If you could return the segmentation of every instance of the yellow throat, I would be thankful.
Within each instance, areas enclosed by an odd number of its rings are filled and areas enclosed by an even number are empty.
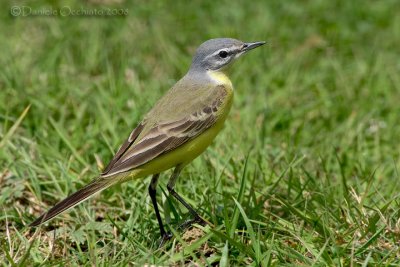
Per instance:
[[[209,70],[208,72],[207,70],[208,75],[219,84],[221,84],[226,86],[229,88],[233,88],[232,83],[228,76],[223,72],[221,71],[213,71]]]

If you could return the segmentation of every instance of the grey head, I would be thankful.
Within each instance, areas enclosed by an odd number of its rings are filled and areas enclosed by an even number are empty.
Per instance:
[[[211,70],[216,71],[223,70],[228,66],[236,59],[245,53],[255,48],[265,44],[265,42],[244,42],[236,39],[228,38],[217,38],[215,39],[211,39],[207,41],[200,45],[195,54],[193,58],[192,63],[190,70],[203,71]]]

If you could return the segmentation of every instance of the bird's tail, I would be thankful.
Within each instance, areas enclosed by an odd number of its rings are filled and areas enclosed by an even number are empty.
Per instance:
[[[105,178],[100,176],[87,185],[58,203],[53,207],[42,215],[28,226],[34,227],[39,225],[51,219],[70,208],[71,208],[95,194],[120,181],[117,176],[112,178],[110,177]]]

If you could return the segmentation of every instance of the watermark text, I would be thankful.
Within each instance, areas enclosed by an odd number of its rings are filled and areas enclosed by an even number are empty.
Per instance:
[[[10,9],[10,14],[14,17],[35,17],[39,16],[68,17],[108,17],[127,16],[130,11],[126,8],[111,8],[106,7],[98,8],[93,8],[81,7],[75,8],[69,6],[65,6],[61,8],[43,7],[39,8],[35,8],[28,6],[12,6]]]

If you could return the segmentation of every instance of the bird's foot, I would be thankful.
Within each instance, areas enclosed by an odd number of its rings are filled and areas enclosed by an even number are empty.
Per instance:
[[[207,224],[207,222],[199,216],[194,217],[196,218],[190,219],[188,220],[179,225],[178,229],[180,230],[184,230],[188,228],[193,224],[196,223],[202,226],[208,225]]]
[[[162,235],[158,249],[159,248],[160,248],[164,246],[173,236],[171,232],[166,232]]]

